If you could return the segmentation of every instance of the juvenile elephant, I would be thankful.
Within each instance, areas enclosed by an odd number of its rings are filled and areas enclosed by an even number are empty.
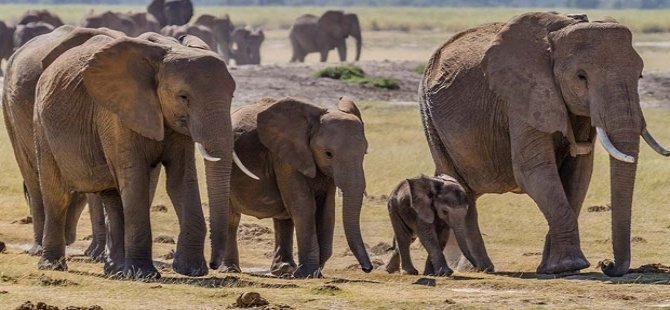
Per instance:
[[[161,28],[170,25],[177,25],[179,26],[187,24],[193,16],[193,5],[191,0],[153,0],[147,8],[147,12],[153,15],[158,21]]]
[[[27,24],[23,25],[17,25],[14,34],[14,47],[15,49],[20,47],[33,38],[40,35],[52,32],[55,28],[50,24],[43,22],[37,21],[39,22],[31,22]]]
[[[367,147],[360,112],[353,102],[345,97],[341,99],[336,109],[326,109],[291,98],[276,99],[266,98],[255,104],[242,107],[233,113],[232,119],[235,136],[235,150],[254,174],[260,177],[258,181],[245,178],[239,169],[233,169],[231,185],[231,211],[226,254],[224,265],[228,271],[239,271],[239,257],[236,236],[241,213],[260,218],[273,218],[275,233],[275,255],[270,272],[276,275],[292,275],[298,278],[317,277],[332,253],[335,213],[336,185],[343,191],[343,221],[346,238],[350,248],[365,272],[371,271],[372,267],[361,237],[359,220],[365,186],[363,160]],[[299,266],[293,261],[293,232],[295,226],[298,245]]]
[[[233,32],[231,36],[234,44],[231,57],[235,59],[237,65],[260,64],[261,60],[260,49],[265,37],[262,29],[258,28],[245,27],[243,28],[236,28]]]
[[[178,38],[188,34],[196,37],[202,40],[207,46],[207,48],[213,51],[216,51],[217,44],[214,37],[212,31],[208,27],[200,25],[184,25],[180,26],[174,25],[170,25],[162,28],[160,32],[163,35],[171,37]]]
[[[360,59],[362,43],[362,38],[360,24],[357,15],[352,13],[345,14],[343,11],[327,11],[320,17],[308,14],[303,15],[297,18],[289,32],[289,37],[293,51],[291,62],[303,62],[307,54],[316,52],[320,53],[320,61],[323,62],[327,61],[329,51],[336,48],[338,51],[340,61],[346,61],[347,53],[346,38],[351,35],[356,41],[356,51],[355,62]]]
[[[585,17],[574,18],[548,13],[528,13],[516,17],[506,23],[494,23],[467,30],[454,36],[436,51],[428,63],[420,85],[420,106],[424,128],[437,173],[451,174],[464,186],[471,200],[467,226],[475,228],[468,235],[468,243],[476,264],[487,266],[490,261],[483,247],[483,241],[478,228],[475,201],[481,194],[512,192],[528,194],[538,205],[549,225],[542,261],[536,272],[543,274],[559,274],[578,271],[590,266],[580,247],[577,219],[590,182],[593,165],[593,146],[596,136],[610,155],[612,220],[612,234],[615,262],[605,262],[601,271],[610,276],[621,276],[628,271],[630,263],[630,237],[631,209],[640,135],[657,151],[667,156],[669,152],[656,143],[647,130],[638,95],[638,83],[644,63],[631,44],[631,31],[621,24],[608,22],[588,22]]]
[[[425,264],[424,275],[448,276],[454,273],[447,264],[443,251],[449,238],[449,229],[453,229],[461,250],[468,260],[474,261],[467,246],[466,229],[466,216],[468,208],[468,197],[462,186],[452,177],[443,174],[435,177],[423,176],[407,179],[395,188],[389,197],[388,204],[388,210],[394,232],[394,251],[386,267],[387,272],[392,273],[398,271],[401,265],[404,272],[415,275],[419,273],[412,263],[410,252],[410,244],[418,238],[429,254]]]
[[[69,206],[71,191],[98,193],[103,201],[111,233],[107,240],[110,255],[105,265],[105,274],[122,274],[129,277],[160,277],[151,260],[151,232],[149,222],[151,170],[162,163],[167,173],[167,190],[179,217],[180,231],[173,267],[177,273],[194,276],[207,274],[203,251],[206,230],[198,191],[193,143],[205,158],[212,234],[212,268],[219,266],[225,244],[225,228],[227,224],[232,145],[229,108],[235,84],[223,61],[209,50],[184,46],[175,40],[152,33],[138,39],[99,35],[63,52],[63,45],[78,38],[69,38],[51,50],[41,61],[45,69],[36,87],[35,112],[35,137],[37,148],[37,164],[46,220],[41,268],[62,270],[67,268],[64,259],[63,215]],[[217,83],[217,87],[210,86],[213,81]]]
[[[231,36],[234,29],[235,28],[229,16],[226,14],[222,17],[217,17],[207,14],[203,14],[197,18],[193,25],[201,25],[210,28],[219,47],[213,49],[222,54],[224,61],[229,62],[231,55],[232,43]]]

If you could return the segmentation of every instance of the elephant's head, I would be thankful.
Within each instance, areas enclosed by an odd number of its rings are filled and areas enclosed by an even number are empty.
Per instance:
[[[225,233],[227,229],[229,189],[233,147],[230,108],[232,98],[236,85],[228,71],[225,62],[211,50],[181,45],[177,40],[152,33],[148,33],[138,38],[123,37],[116,39],[108,39],[87,61],[82,73],[83,83],[87,93],[97,105],[116,115],[123,126],[144,137],[159,141],[164,139],[166,131],[190,137],[205,159],[207,186],[209,200],[213,259],[218,260],[225,246]],[[184,42],[197,42],[201,40],[185,38]],[[216,81],[216,87],[212,87],[212,81]]]
[[[234,30],[231,36],[234,45],[232,54],[236,61],[236,64],[240,65],[249,64],[260,64],[260,49],[265,37],[262,29],[255,29],[248,27],[243,28],[238,28]]]
[[[51,25],[55,28],[59,27],[63,25],[62,21],[57,15],[50,12],[47,10],[44,9],[40,10],[29,10],[25,12],[23,16],[19,20],[18,25],[26,25],[32,22],[43,22],[47,23]]]
[[[443,220],[453,230],[462,253],[470,262],[475,263],[468,246],[467,237],[466,217],[468,210],[468,198],[466,192],[457,180],[447,175],[442,174],[435,177],[426,176],[424,175],[406,180],[410,191],[410,201],[412,209],[416,212],[418,221],[417,226],[421,225],[432,227],[436,220]],[[433,228],[428,231],[434,231]]]
[[[135,35],[139,35],[143,33],[150,32],[159,32],[161,28],[159,23],[155,17],[151,14],[144,12],[140,12],[132,13],[131,12],[123,14],[134,22],[136,27],[135,31]]]
[[[193,3],[189,0],[153,0],[146,10],[153,15],[159,22],[161,27],[168,25],[183,25],[189,22],[193,15]]]
[[[3,58],[8,59],[12,54],[14,49],[13,40],[15,29],[14,27],[9,26],[4,22],[0,20],[0,63]]]
[[[54,27],[50,24],[43,22],[33,22],[23,25],[17,25],[14,35],[14,47],[17,49],[33,38],[43,34],[49,33],[53,31]]]
[[[631,207],[639,146],[639,138],[642,133],[654,146],[656,150],[666,155],[670,153],[655,143],[646,130],[638,93],[638,82],[643,69],[642,59],[632,46],[632,35],[628,28],[617,23],[590,23],[580,19],[546,13],[528,13],[515,18],[503,27],[490,47],[485,53],[483,67],[491,89],[508,104],[508,114],[511,122],[522,122],[548,134],[559,132],[577,149],[580,143],[591,144],[595,134],[590,127],[595,128],[600,141],[611,156],[610,161],[611,172],[612,236],[616,264],[610,263],[604,265],[603,272],[612,276],[619,276],[627,272],[630,264],[630,229]],[[590,121],[591,126],[579,132],[574,127],[574,119],[581,118]]]
[[[360,24],[357,15],[352,13],[346,14],[341,11],[327,11],[318,19],[318,24],[320,31],[330,38],[332,42],[337,42],[338,40],[345,39],[349,36],[352,36],[356,41],[356,61],[358,61],[360,57],[362,44],[362,38]],[[337,46],[332,46],[333,48]]]
[[[133,36],[136,35],[137,27],[134,21],[130,17],[123,14],[110,11],[106,11],[99,14],[90,14],[85,17],[82,23],[82,26],[88,28],[101,28],[103,27],[122,32],[129,36]]]
[[[266,110],[258,114],[258,132],[260,140],[271,152],[308,178],[314,178],[318,173],[332,178],[336,186],[343,191],[343,225],[348,244],[364,271],[369,272],[372,267],[361,236],[360,227],[360,213],[366,185],[363,167],[363,160],[367,150],[367,144],[360,112],[353,102],[345,97],[341,99],[336,110],[329,110],[289,98],[280,100]]]
[[[224,60],[228,61],[231,54],[231,35],[235,27],[234,26],[230,18],[227,14],[222,17],[217,17],[207,14],[199,16],[195,23],[197,25],[201,25],[206,26],[210,28],[219,46],[220,50],[219,52],[223,53]]]

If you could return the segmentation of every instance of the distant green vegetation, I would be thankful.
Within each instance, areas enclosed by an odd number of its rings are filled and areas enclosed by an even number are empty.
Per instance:
[[[330,67],[319,70],[315,75],[320,78],[328,78],[341,80],[349,83],[372,86],[387,89],[398,89],[399,87],[398,82],[394,79],[379,77],[367,77],[363,70],[361,68],[354,65],[343,65]]]

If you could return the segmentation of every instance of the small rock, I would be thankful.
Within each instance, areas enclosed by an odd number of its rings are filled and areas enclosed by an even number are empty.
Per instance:
[[[436,281],[435,279],[427,278],[421,278],[411,284],[420,285],[435,287],[436,285]]]
[[[237,298],[236,302],[233,306],[241,308],[246,308],[266,306],[270,303],[257,292],[247,292],[242,294]]]
[[[46,286],[63,286],[78,285],[78,283],[64,279],[54,279],[46,275],[42,274],[38,279],[39,279],[41,285]]]
[[[456,304],[456,301],[452,300],[454,299],[449,299],[449,298],[444,301],[444,302],[448,304]]]
[[[151,212],[159,212],[164,213],[168,211],[168,208],[164,205],[153,205],[155,206],[151,206]]]
[[[153,240],[156,243],[175,244],[175,240],[172,237],[164,235],[161,235],[157,237]]]
[[[641,237],[637,236],[635,238],[634,236],[631,240],[632,243],[647,243],[647,240]]]
[[[31,224],[33,221],[31,216],[27,216],[27,217],[19,219],[19,220],[12,221],[11,224]]]

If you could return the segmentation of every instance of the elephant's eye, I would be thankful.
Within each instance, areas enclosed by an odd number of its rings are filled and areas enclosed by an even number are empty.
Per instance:
[[[328,159],[332,159],[333,157],[333,153],[329,151],[326,151],[325,154]]]
[[[641,74],[640,73],[639,79],[643,79],[643,75]]]
[[[181,95],[177,95],[177,99],[183,104],[187,105],[189,104],[189,100],[188,96],[184,94],[179,94]]]
[[[587,79],[586,75],[582,73],[578,73],[577,77],[581,80],[586,82],[587,80]]]

